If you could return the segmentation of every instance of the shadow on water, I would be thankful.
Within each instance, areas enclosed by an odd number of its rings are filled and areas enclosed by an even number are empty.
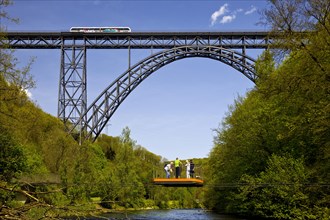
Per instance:
[[[228,215],[217,214],[213,212],[207,211],[200,209],[173,209],[169,210],[148,210],[130,211],[119,213],[108,213],[104,214],[99,218],[95,217],[85,218],[89,220],[104,219],[108,219],[112,220],[119,219],[146,220],[184,220],[195,220],[193,219],[200,220],[246,220],[246,219]]]

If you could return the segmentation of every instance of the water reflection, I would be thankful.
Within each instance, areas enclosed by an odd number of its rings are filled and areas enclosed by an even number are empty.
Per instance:
[[[87,218],[91,220],[94,219],[120,219],[149,220],[173,220],[171,219],[178,220],[195,220],[193,219],[200,220],[244,220],[243,218],[233,217],[235,216],[222,215],[200,209],[174,209],[170,210],[150,210],[130,211],[118,213],[110,213],[104,214],[99,218],[92,217],[94,218]]]

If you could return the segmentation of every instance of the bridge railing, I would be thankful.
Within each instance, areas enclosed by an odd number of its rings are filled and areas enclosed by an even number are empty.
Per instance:
[[[200,164],[195,164],[194,172],[192,177],[191,178],[203,179],[203,171],[202,166],[198,165]],[[156,170],[153,171],[153,178],[166,178],[166,173],[164,168],[162,171]],[[187,170],[186,166],[182,165],[180,167],[180,173],[179,178],[187,178]],[[170,178],[176,178],[175,168],[173,165],[172,170],[172,172],[170,172]]]

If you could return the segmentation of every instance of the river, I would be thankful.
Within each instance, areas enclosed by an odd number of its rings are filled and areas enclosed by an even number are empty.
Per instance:
[[[148,210],[130,211],[119,213],[108,213],[104,214],[99,218],[94,217],[86,218],[90,220],[103,219],[121,219],[144,220],[182,220],[244,220],[244,218],[240,218],[232,216],[226,215],[217,214],[213,212],[205,211],[201,209],[173,209],[169,210]]]

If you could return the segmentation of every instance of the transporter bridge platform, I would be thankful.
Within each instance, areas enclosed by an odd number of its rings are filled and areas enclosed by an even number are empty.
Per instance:
[[[159,185],[167,187],[202,187],[204,183],[204,181],[200,179],[192,178],[154,178],[152,181],[154,185]]]

